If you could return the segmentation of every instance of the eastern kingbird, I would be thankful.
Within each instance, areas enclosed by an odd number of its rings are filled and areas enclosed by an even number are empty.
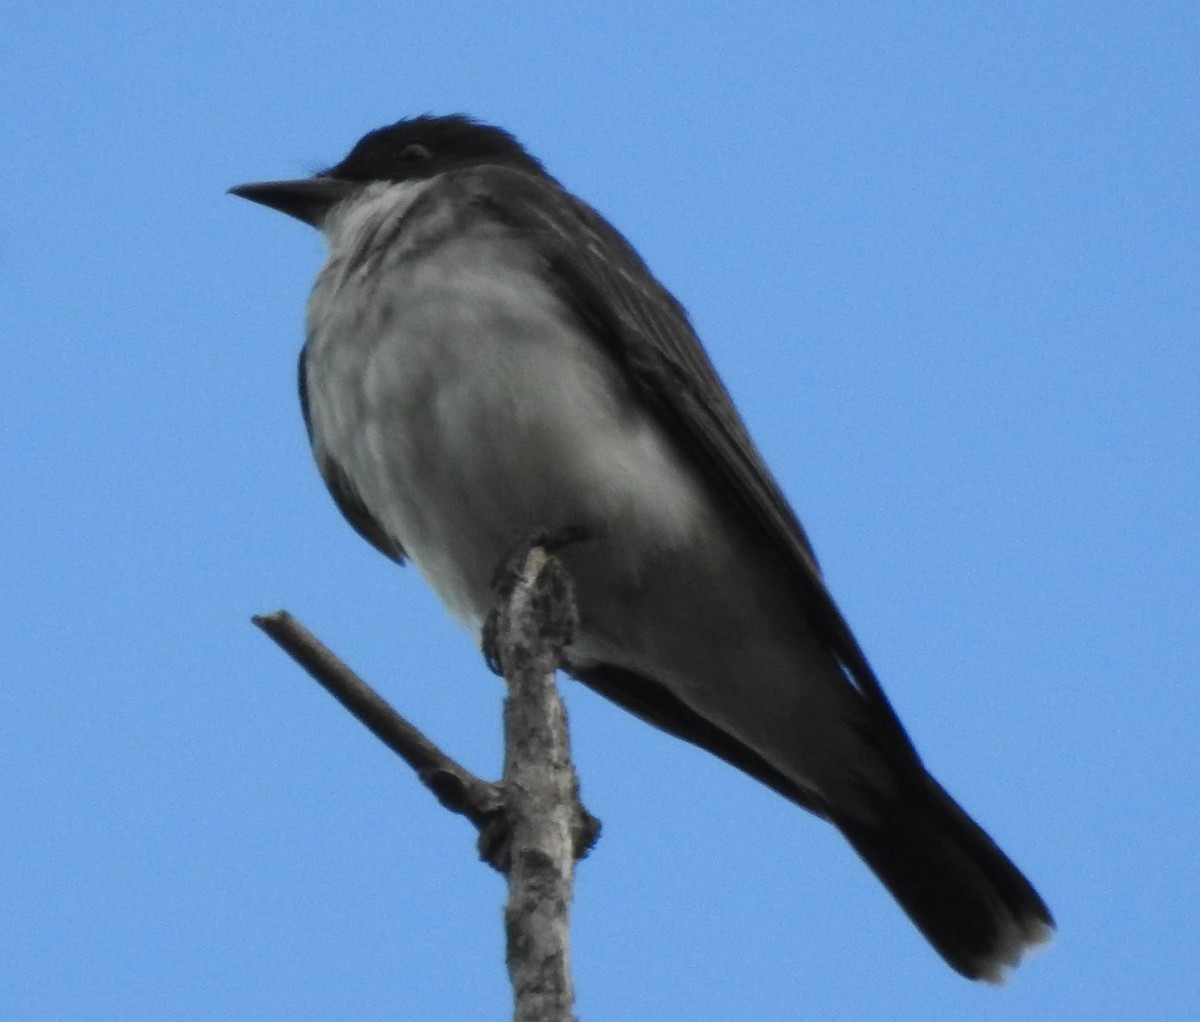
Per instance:
[[[538,530],[570,530],[587,537],[558,553],[575,581],[580,623],[564,667],[576,678],[659,728],[706,749],[837,827],[948,964],[967,977],[998,981],[1028,947],[1048,939],[1054,921],[1029,881],[927,771],[825,585],[807,537],[746,429],[682,309],[615,227],[564,188],[507,132],[462,116],[420,116],[366,134],[340,163],[310,178],[241,185],[232,193],[291,215],[323,232],[328,252],[308,302],[306,341],[300,357],[300,398],[316,462],[339,509],[362,536],[395,561],[411,560],[453,615],[477,634],[492,605],[491,578],[504,557]]]

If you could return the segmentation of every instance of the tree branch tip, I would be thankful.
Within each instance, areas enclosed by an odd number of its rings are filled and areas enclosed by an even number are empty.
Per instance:
[[[296,621],[286,609],[280,609],[269,613],[251,615],[251,623],[260,629],[268,633],[274,628],[283,628],[291,625]]]

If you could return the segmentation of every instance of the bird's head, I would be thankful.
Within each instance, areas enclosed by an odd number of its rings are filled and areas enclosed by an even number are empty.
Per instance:
[[[421,115],[370,132],[361,138],[341,162],[309,178],[251,183],[232,187],[230,193],[273,208],[319,228],[332,207],[374,182],[398,183],[428,179],[447,171],[481,165],[504,166],[537,175],[546,174],[540,162],[530,155],[509,132],[462,115],[439,116]]]

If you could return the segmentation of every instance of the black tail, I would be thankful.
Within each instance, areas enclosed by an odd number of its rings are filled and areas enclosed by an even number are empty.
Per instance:
[[[931,776],[921,770],[921,776],[909,779],[899,797],[872,797],[873,819],[868,823],[857,817],[830,812],[831,819],[947,963],[967,978],[1001,982],[1007,968],[1016,964],[1028,947],[1047,941],[1055,924],[1047,908],[1030,883],[981,828],[957,804]]]
[[[862,732],[876,752],[875,763],[888,763],[893,792],[886,796],[864,786],[858,812],[852,814],[813,794],[752,749],[688,707],[654,680],[616,667],[606,665],[571,671],[596,691],[658,727],[706,749],[805,808],[833,821],[949,965],[969,978],[1000,982],[1007,967],[1017,964],[1026,948],[1048,940],[1054,923],[1039,895],[1016,867],[925,770],[880,690],[875,704],[887,714],[880,727]]]

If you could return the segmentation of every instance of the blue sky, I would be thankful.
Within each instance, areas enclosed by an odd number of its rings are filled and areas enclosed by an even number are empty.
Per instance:
[[[684,304],[814,541],[833,590],[933,771],[1035,880],[1061,922],[1057,941],[999,991],[963,982],[943,966],[832,830],[722,765],[565,683],[586,803],[606,824],[601,844],[580,870],[572,936],[579,1014],[587,1019],[1175,1019],[1199,1015],[1200,910],[1198,516],[1200,17],[1194,4],[414,4],[38,5],[17,0],[0,41],[4,224],[0,231],[0,422],[7,482],[0,492],[0,664],[0,1015],[9,1020],[501,1018],[507,1011],[498,878],[474,861],[470,826],[439,809],[396,760],[248,624],[251,613],[289,607],[435,738],[480,774],[497,772],[499,686],[413,573],[388,564],[341,522],[310,464],[293,387],[304,300],[321,251],[313,231],[223,194],[232,183],[308,172],[337,160],[364,131],[413,113],[466,111],[506,126],[627,234]]]

